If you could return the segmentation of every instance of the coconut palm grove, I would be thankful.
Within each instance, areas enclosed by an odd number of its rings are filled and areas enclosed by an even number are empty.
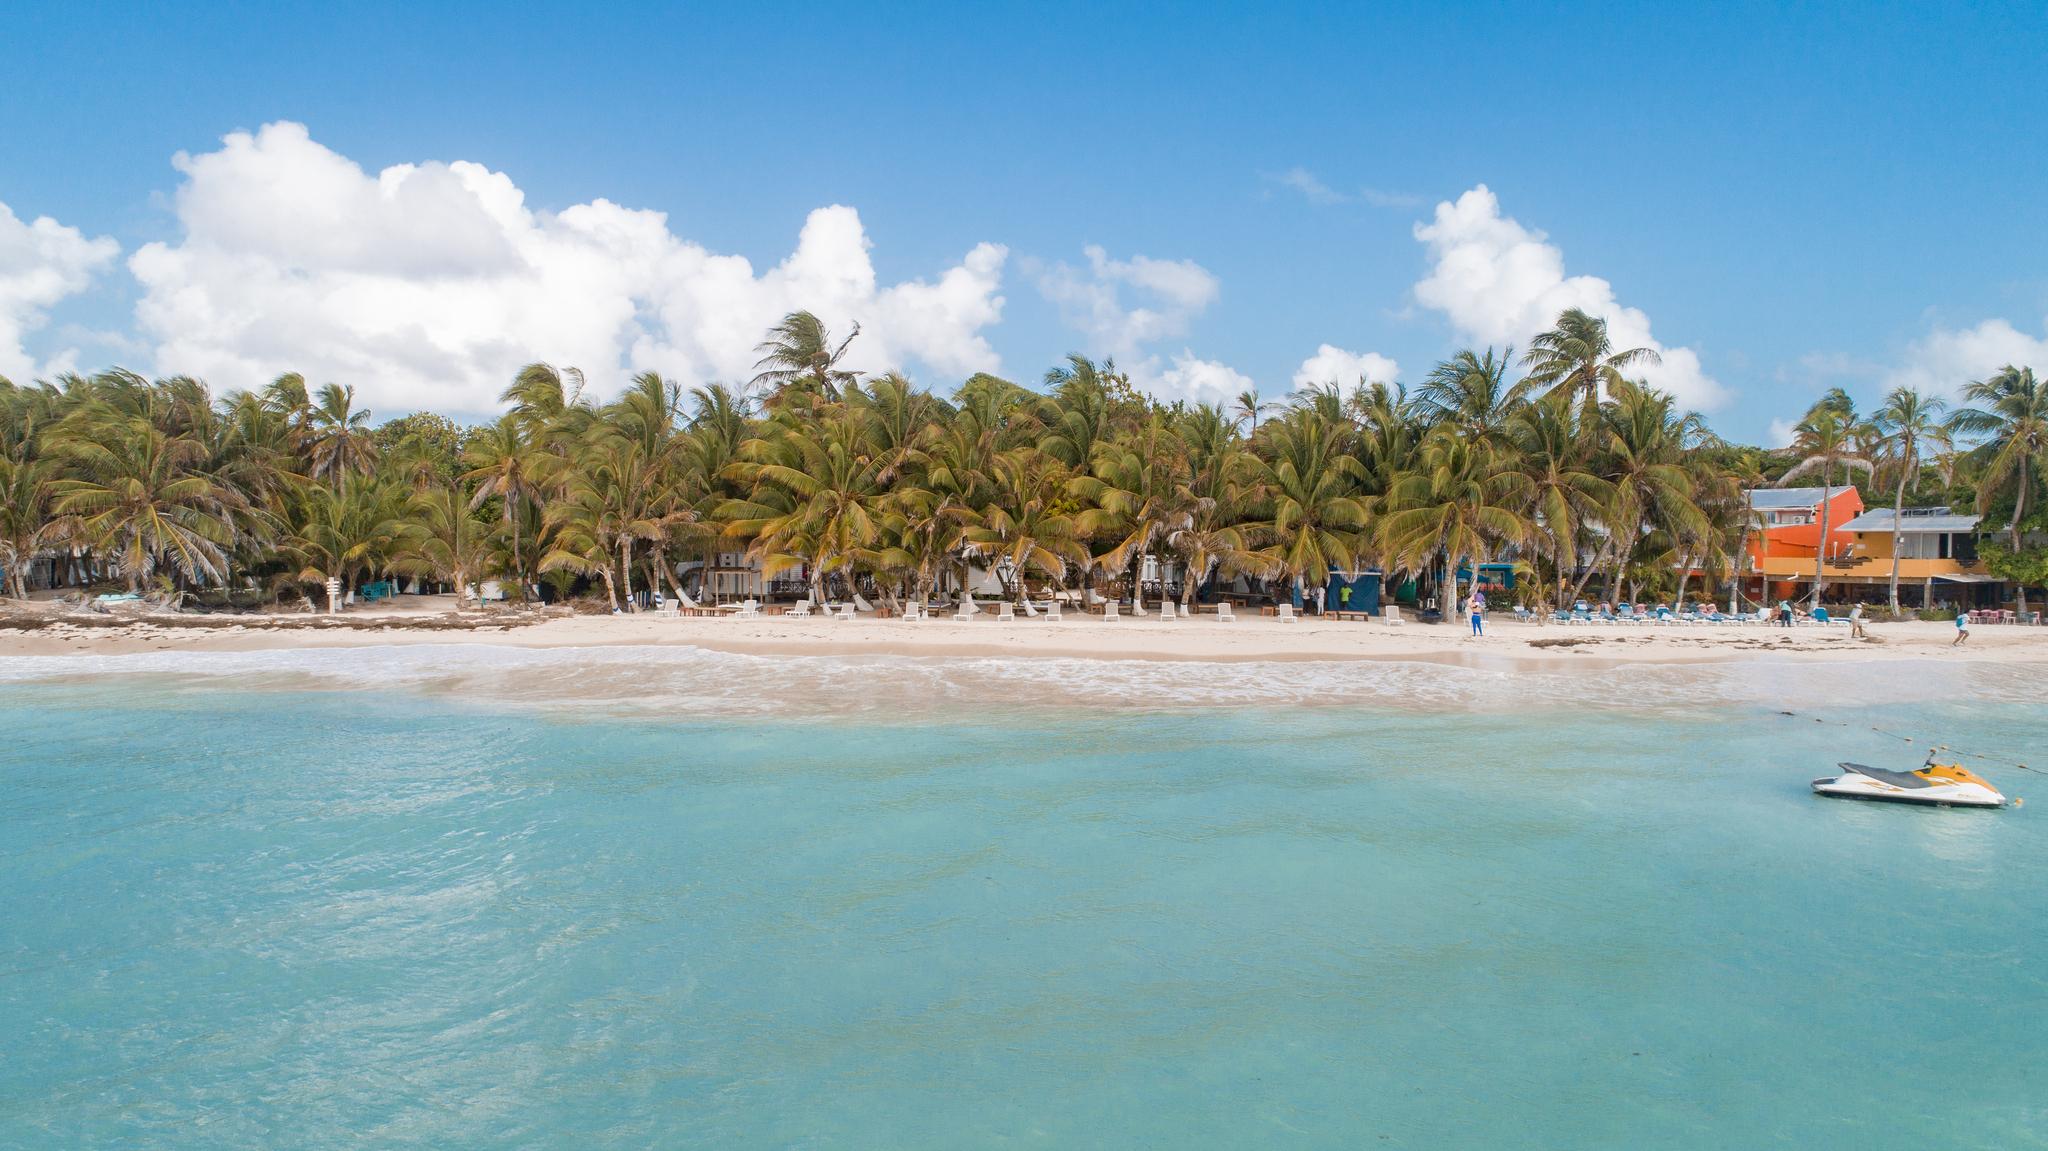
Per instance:
[[[468,427],[427,411],[376,422],[347,384],[282,375],[258,392],[213,393],[202,379],[147,379],[122,369],[0,386],[0,560],[9,592],[117,587],[204,607],[324,604],[329,579],[349,590],[390,576],[448,586],[466,597],[491,580],[512,600],[573,600],[622,612],[680,592],[679,564],[742,551],[769,577],[798,573],[815,598],[868,592],[890,607],[961,586],[970,562],[999,571],[1009,594],[1086,587],[1129,596],[1148,559],[1194,575],[1175,589],[1186,605],[1213,581],[1243,577],[1277,599],[1367,564],[1411,581],[1416,594],[1456,603],[1460,577],[1480,563],[1513,562],[1523,603],[1714,597],[1739,570],[1754,516],[1745,492],[1778,483],[1867,484],[1894,506],[1967,505],[1983,513],[1990,562],[2025,591],[2042,583],[2048,556],[2024,534],[2048,524],[2048,392],[2030,367],[2014,365],[1962,387],[1963,407],[1901,387],[1864,413],[1839,388],[1811,407],[1784,451],[1732,443],[1630,371],[1655,353],[1612,346],[1603,320],[1569,310],[1525,349],[1461,350],[1414,384],[1332,380],[1273,403],[1247,392],[1232,406],[1162,402],[1135,389],[1115,365],[1072,354],[1032,386],[982,373],[937,390],[892,373],[864,377],[839,366],[858,329],[836,336],[807,311],[790,314],[766,335],[752,380],[687,387],[650,371],[612,389],[571,367],[532,363],[507,383],[498,420]]]

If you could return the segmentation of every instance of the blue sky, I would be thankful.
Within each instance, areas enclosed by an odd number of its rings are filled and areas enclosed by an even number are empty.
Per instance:
[[[0,285],[38,258],[68,263],[76,290],[16,303],[14,374],[115,361],[234,383],[273,369],[287,334],[304,342],[313,369],[358,384],[384,413],[418,395],[446,408],[484,407],[476,382],[429,388],[413,374],[482,379],[511,357],[579,357],[601,387],[639,365],[687,376],[731,375],[733,353],[711,328],[802,297],[806,276],[770,283],[815,209],[845,204],[859,219],[821,220],[814,271],[831,279],[864,239],[878,295],[851,288],[819,309],[863,322],[872,356],[938,386],[972,365],[1031,381],[1066,351],[1117,352],[1162,392],[1207,396],[1242,377],[1277,395],[1325,345],[1413,381],[1454,348],[1525,329],[1528,310],[1584,297],[1634,311],[1663,348],[1689,350],[1697,369],[1675,384],[1731,434],[1755,439],[1836,383],[1866,397],[1899,381],[1940,388],[2048,347],[2047,19],[2037,6],[1466,6],[1171,8],[784,7],[689,10],[618,3],[583,12],[563,6],[227,6],[168,20],[139,9],[33,6],[12,16],[13,58],[34,61],[0,101],[0,197],[20,227],[41,216],[109,246],[25,252],[0,236]],[[756,284],[681,270],[513,282],[466,297],[477,279],[600,243],[534,229],[439,246],[472,223],[436,191],[421,239],[374,208],[339,207],[305,228],[374,233],[389,242],[306,245],[289,202],[330,156],[373,177],[390,165],[469,161],[502,175],[544,216],[596,201],[664,213],[667,234],[633,243],[747,257]],[[446,304],[466,344],[433,332],[392,335],[373,307],[337,329],[351,291]],[[304,144],[283,137],[197,175],[172,167],[174,154],[225,155],[223,137],[282,122],[304,126]],[[888,289],[966,269],[938,303]],[[1434,245],[1415,229],[1483,185]],[[1528,260],[1606,282],[1550,284]],[[144,274],[131,264],[149,243],[165,254]],[[364,330],[375,356],[339,347]],[[596,315],[546,323],[597,300]]]

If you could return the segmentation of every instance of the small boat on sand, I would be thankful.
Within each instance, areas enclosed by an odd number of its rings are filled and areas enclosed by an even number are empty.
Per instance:
[[[2001,807],[2007,803],[2006,797],[1985,780],[1959,765],[1936,762],[1934,752],[1930,754],[1924,766],[1912,772],[1892,771],[1849,762],[1839,763],[1842,775],[1812,780],[1811,786],[1816,793],[1826,796],[1942,806]]]

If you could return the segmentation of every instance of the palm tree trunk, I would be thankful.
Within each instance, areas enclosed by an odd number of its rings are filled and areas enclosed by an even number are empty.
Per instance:
[[[1585,589],[1595,574],[1603,570],[1606,552],[1612,545],[1611,537],[1608,543],[1604,544],[1584,573],[1578,578],[1569,598],[1575,604],[1583,595]]]
[[[1903,500],[1906,483],[1906,469],[1902,468],[1895,492],[1894,521],[1891,542],[1892,561],[1889,582],[1889,611],[1894,616],[1898,615],[1900,610],[1898,594],[1900,565],[1899,553],[1902,524]],[[1910,446],[1907,452],[1910,459]]]
[[[1825,585],[1824,565],[1828,541],[1831,497],[1831,476],[1824,470],[1823,494],[1819,524],[1820,530],[1816,550],[1816,567],[1813,603],[1817,608],[1821,603]]]
[[[619,602],[613,573],[608,561],[599,565],[600,571],[606,585],[609,602],[614,614],[620,610]]]
[[[666,580],[670,593],[679,605],[682,599],[680,586],[677,582],[673,571],[667,563],[665,556],[665,543],[658,542],[653,550],[652,559],[655,572],[655,588],[659,589],[661,580]]]
[[[2010,531],[2012,555],[2017,558],[2021,551],[2021,525],[2025,512],[2029,480],[2027,455],[2022,454],[2019,461],[2019,486]],[[2021,619],[2026,618],[2027,604],[2024,580],[2016,580],[2016,609]]]
[[[1681,556],[1681,578],[1677,590],[1676,604],[1681,608],[1684,606],[1686,590],[1690,580],[1693,560],[1691,554]]]
[[[632,564],[632,537],[629,532],[620,536],[621,573],[624,584],[624,592],[627,611],[632,612],[638,611],[633,597]]]
[[[516,581],[519,601],[523,603],[526,597],[526,580],[523,554],[521,548],[520,526],[513,496],[509,494],[506,497],[506,516],[511,528],[512,555],[515,581]]]
[[[1458,604],[1458,586],[1456,566],[1456,559],[1447,548],[1444,553],[1444,585],[1447,590],[1447,598],[1440,603],[1440,618],[1445,621],[1454,620],[1459,611]]]

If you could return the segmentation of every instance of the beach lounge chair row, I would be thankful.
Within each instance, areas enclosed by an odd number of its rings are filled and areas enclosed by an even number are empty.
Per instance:
[[[1063,603],[1058,597],[1041,604],[1025,601],[980,605],[970,597],[957,605],[951,618],[960,622],[991,616],[999,622],[1015,621],[1020,608],[1027,617],[1059,621],[1063,619]],[[805,619],[819,613],[836,620],[856,620],[861,612],[875,610],[855,603],[819,606],[807,598],[796,601],[784,613],[788,618]],[[737,604],[710,609],[691,602],[683,610],[726,613],[741,619],[761,619],[762,606],[758,600],[750,599]],[[1164,623],[1194,616],[1193,608],[1183,612],[1176,602],[1169,600],[1160,602],[1155,617]],[[910,601],[904,605],[901,619],[916,623],[933,617],[930,606]],[[1218,602],[1213,615],[1218,622],[1231,623],[1239,619],[1231,602]],[[1123,618],[1119,601],[1102,600],[1103,619],[1115,621]],[[1277,617],[1284,622],[1296,622],[1301,618],[1290,603],[1277,605]],[[1397,609],[1389,606],[1385,611],[1386,623],[1397,624],[1402,622]],[[663,616],[679,615],[675,605],[664,605],[659,610]]]
[[[1674,626],[1717,625],[1758,626],[1771,622],[1768,613],[1763,611],[1731,614],[1717,611],[1677,613],[1670,610],[1635,612],[1631,609],[1607,611],[1580,607],[1567,611],[1552,612],[1552,618],[1557,622],[1576,625],[1603,625]],[[1817,622],[1821,624],[1832,623],[1823,615]]]

